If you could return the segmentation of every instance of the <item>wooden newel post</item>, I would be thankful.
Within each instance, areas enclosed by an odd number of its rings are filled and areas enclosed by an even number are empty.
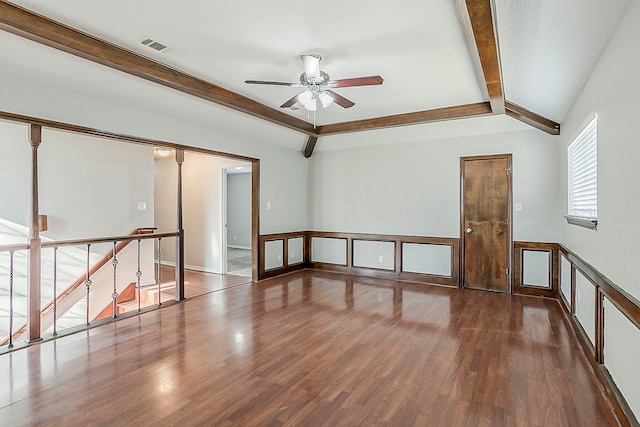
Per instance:
[[[176,265],[175,269],[176,291],[175,299],[179,301],[185,299],[184,280],[184,240],[183,217],[182,188],[182,165],[184,161],[184,150],[180,149],[176,149],[176,161],[178,166],[177,185],[177,227],[179,236],[176,241]]]
[[[41,321],[40,323],[41,311],[41,245],[39,221],[38,184],[38,148],[41,142],[42,134],[41,126],[37,125],[30,125],[29,130],[29,140],[31,147],[31,203],[29,227],[29,245],[27,277],[27,340],[30,342],[41,340]]]

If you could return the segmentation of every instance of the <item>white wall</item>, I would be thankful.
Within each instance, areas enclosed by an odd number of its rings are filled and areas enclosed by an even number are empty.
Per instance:
[[[640,330],[630,323],[626,317],[609,301],[605,300],[605,340],[604,347],[606,366],[618,385],[619,389],[623,391],[626,399],[637,418],[640,413],[640,402],[638,398],[638,384],[637,363],[640,358],[640,345],[636,344],[640,342]]]
[[[44,234],[48,237],[58,239],[120,235],[128,234],[136,228],[153,226],[154,221],[153,178],[153,147],[119,142],[82,135],[44,129],[39,153],[40,213],[48,215],[49,230]],[[146,204],[146,210],[139,210],[138,202]]]
[[[612,38],[563,124],[562,141],[558,154],[561,170],[561,189],[560,200],[564,214],[566,210],[566,148],[572,137],[576,134],[592,112],[598,113],[598,230],[594,231],[565,223],[561,224],[561,242],[634,297],[640,298],[640,265],[637,261],[640,257],[640,229],[636,215],[640,210],[640,199],[638,195],[640,147],[640,85],[638,81],[640,74],[640,1],[633,1],[615,34]],[[608,303],[605,318],[605,364],[638,418],[640,414],[640,372],[626,365],[625,359],[640,353],[640,342],[632,328],[612,327],[625,320]],[[607,345],[616,344],[614,358]]]
[[[255,139],[229,134],[208,126],[181,118],[157,114],[87,96],[6,73],[0,69],[0,83],[2,91],[0,98],[0,110],[81,125],[103,130],[176,143],[260,159],[260,193],[261,205],[260,230],[261,234],[303,230],[307,229],[307,161],[299,151],[272,144],[278,141]],[[271,209],[267,210],[266,203],[271,203]],[[247,115],[246,120],[253,120]],[[306,139],[300,135],[301,141]]]
[[[120,143],[98,138],[44,129],[42,136],[42,143],[38,151],[39,177],[39,212],[48,216],[48,230],[42,235],[55,240],[122,235],[127,234],[137,228],[153,226],[153,147]],[[0,208],[0,217],[27,227],[29,220],[29,209],[31,190],[30,175],[31,161],[27,126],[8,122],[0,122],[0,187],[2,204]],[[146,202],[147,210],[138,211],[138,202]]]
[[[251,248],[251,174],[247,173],[229,174],[227,176],[227,244],[229,246],[244,248]]]
[[[222,273],[222,178],[224,169],[241,163],[217,156],[186,152],[182,168],[183,176],[183,219],[185,235],[185,263],[189,268],[216,273]],[[172,155],[165,158],[157,158],[155,162],[155,197],[156,201],[155,212],[156,225],[160,231],[175,231],[177,223],[176,195],[177,191],[177,166],[173,151]],[[171,263],[175,262],[175,239],[164,240],[162,259]],[[251,203],[251,174],[245,174],[249,180],[248,196],[249,200],[248,209],[249,225],[247,246],[250,247]]]
[[[514,213],[514,240],[557,242],[559,224],[558,185],[557,139],[534,129],[520,132],[419,142],[335,151],[322,151],[313,155],[309,170],[309,195],[310,229],[322,231],[373,233],[445,237],[459,237],[460,199],[460,156],[513,153],[513,190],[514,202],[521,202],[524,210]]]
[[[28,127],[22,124],[0,121],[0,168],[0,218],[25,226],[29,225],[30,201],[31,190],[30,186],[31,150],[28,140]]]
[[[563,191],[566,187],[566,147],[591,113],[595,111],[598,115],[598,230],[594,231],[566,224],[561,227],[563,243],[628,292],[640,299],[640,264],[634,261],[640,258],[640,228],[637,221],[637,214],[640,210],[640,199],[637,195],[640,178],[638,163],[640,156],[640,122],[638,118],[640,114],[640,85],[637,80],[640,73],[640,52],[637,42],[640,38],[640,3],[636,0],[630,6],[618,30],[610,42],[563,125],[563,135],[559,155],[561,159]],[[566,210],[566,190],[561,196],[564,214]]]

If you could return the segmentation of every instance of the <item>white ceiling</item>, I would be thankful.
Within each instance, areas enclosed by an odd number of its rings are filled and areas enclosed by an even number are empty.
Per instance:
[[[632,0],[496,0],[498,29],[503,79],[506,98],[511,101],[557,122],[561,123],[572,105]]]
[[[231,0],[177,2],[166,0],[112,0],[108,2],[17,0],[16,4],[276,108],[299,90],[291,87],[246,85],[244,79],[296,81],[302,70],[299,54],[321,53],[323,69],[334,79],[380,74],[384,79],[384,85],[336,89],[341,94],[357,104],[348,110],[335,105],[317,113],[316,123],[326,124],[486,101],[468,49],[453,0],[354,0],[346,1],[326,0],[309,8],[294,0],[276,2]],[[563,120],[631,0],[495,0],[505,96],[508,100],[556,121]],[[296,132],[210,103],[4,33],[0,31],[1,71],[143,109],[173,115],[256,138],[268,138],[299,150],[307,139]],[[514,130],[522,127],[509,118],[490,118],[491,126],[481,128]],[[171,47],[167,53],[155,52],[139,43],[148,36]],[[452,122],[453,133],[462,121],[473,127],[478,119]],[[285,111],[307,121],[306,110]]]

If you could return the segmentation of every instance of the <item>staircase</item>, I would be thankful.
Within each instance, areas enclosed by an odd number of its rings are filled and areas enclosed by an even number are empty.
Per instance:
[[[157,285],[152,285],[141,287],[140,292],[140,307],[144,307],[158,304],[158,293],[160,293],[161,302],[165,302],[175,298],[175,282],[170,282],[160,285],[160,292]],[[138,310],[138,304],[135,283],[131,283],[124,291],[119,294],[116,300],[116,315],[120,315],[129,312]],[[99,320],[105,318],[111,317],[113,313],[112,303],[109,303],[93,320]]]
[[[13,326],[15,331],[18,327],[26,322],[27,286],[27,250],[14,252]],[[57,273],[58,292],[62,289],[61,284],[69,284],[86,272],[86,251],[75,247],[58,248],[57,259]],[[8,336],[10,299],[9,294],[10,256],[9,252],[0,252],[0,341]],[[43,306],[53,299],[53,250],[42,249],[41,278],[42,282],[41,295],[41,302]],[[0,245],[23,244],[28,241],[29,229],[26,227],[0,218]],[[58,317],[58,324],[61,328],[79,325],[84,319],[84,310],[80,307],[74,307]],[[101,256],[94,254],[90,254],[90,263],[94,264]],[[52,240],[42,236],[42,242],[47,242]]]
[[[57,248],[56,276],[57,289],[56,328],[60,330],[86,324],[87,316],[85,276],[87,272],[87,252],[85,248],[70,246],[61,246]],[[89,253],[89,261],[91,278],[89,319],[92,321],[112,315],[113,272],[111,262],[113,252],[109,251],[106,255]],[[137,282],[131,283],[130,279],[135,280],[136,244],[129,245],[130,241],[123,241],[117,244],[116,251],[118,262],[117,293],[118,314],[138,308],[135,289]],[[26,330],[27,250],[14,251],[13,327],[14,342],[19,340]],[[44,334],[53,333],[53,248],[43,248],[42,252],[41,327]],[[9,252],[0,252],[0,345],[8,344],[9,322],[9,294],[10,256]],[[5,220],[0,219],[0,245],[23,244],[28,241],[28,228]],[[153,254],[152,240],[143,240],[143,250],[151,257],[141,280],[141,285],[154,281]],[[158,288],[154,286],[142,286],[140,306],[144,307],[157,301]],[[156,229],[136,229],[132,234],[149,233]],[[162,301],[169,299],[165,293],[161,288]],[[41,237],[43,243],[52,241],[45,237]],[[164,286],[173,290],[174,285],[168,284]]]

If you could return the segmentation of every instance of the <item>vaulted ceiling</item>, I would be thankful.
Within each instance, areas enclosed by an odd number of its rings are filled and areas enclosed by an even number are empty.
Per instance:
[[[0,44],[2,72],[49,83],[92,96],[181,117],[269,139],[279,139],[310,154],[333,134],[404,125],[439,126],[429,122],[457,119],[479,123],[465,117],[488,116],[491,131],[522,129],[524,122],[554,135],[632,0],[474,0],[325,1],[311,6],[290,0],[273,2],[228,0],[179,2],[164,0],[114,0],[107,2],[18,0],[11,3],[0,1]],[[322,69],[335,79],[373,75],[383,76],[383,85],[334,89],[356,103],[347,110],[335,104],[312,115],[302,108],[282,109],[278,106],[301,90],[294,87],[244,84],[247,79],[297,82],[302,69],[300,54],[320,53]],[[160,53],[140,43],[148,37],[169,47]]]

